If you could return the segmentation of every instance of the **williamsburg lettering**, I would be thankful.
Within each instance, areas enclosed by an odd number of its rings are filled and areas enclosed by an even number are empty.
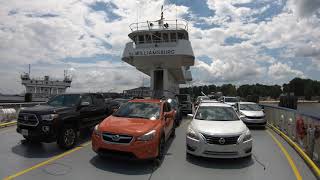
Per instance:
[[[141,51],[129,52],[129,55],[132,56],[141,56],[156,55],[173,55],[175,54],[175,50],[170,50],[171,49],[167,50],[149,50]]]

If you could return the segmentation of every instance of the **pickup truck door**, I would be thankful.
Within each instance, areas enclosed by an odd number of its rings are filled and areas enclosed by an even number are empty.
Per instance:
[[[80,107],[80,114],[81,124],[81,128],[88,127],[90,126],[91,119],[93,115],[95,110],[95,105],[94,107],[91,95],[87,94],[86,95],[82,95],[80,105],[83,102],[88,102],[89,104],[89,105],[84,107]]]
[[[106,116],[106,106],[103,96],[99,94],[92,94],[93,102],[93,103],[95,107],[95,112],[94,110],[93,115],[91,119],[94,121],[91,123],[95,124],[100,123]]]

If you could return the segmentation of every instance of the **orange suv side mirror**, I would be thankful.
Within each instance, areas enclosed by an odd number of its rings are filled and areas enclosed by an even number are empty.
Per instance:
[[[173,115],[174,111],[169,111],[171,112],[166,112],[164,113],[164,117],[165,119],[169,118],[173,118]]]

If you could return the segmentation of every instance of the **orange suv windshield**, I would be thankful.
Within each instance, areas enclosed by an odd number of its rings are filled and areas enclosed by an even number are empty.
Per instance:
[[[118,117],[136,118],[140,118],[154,120],[159,119],[160,115],[160,104],[156,103],[138,102],[129,102],[125,104],[124,104],[119,108],[117,112],[112,115]]]

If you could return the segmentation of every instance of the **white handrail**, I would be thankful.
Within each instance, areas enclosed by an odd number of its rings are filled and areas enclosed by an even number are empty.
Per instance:
[[[188,31],[188,22],[184,20],[164,20],[164,22],[160,24],[159,21],[150,21],[133,23],[129,25],[131,31],[150,30],[165,29],[176,29],[174,30],[182,29]]]

